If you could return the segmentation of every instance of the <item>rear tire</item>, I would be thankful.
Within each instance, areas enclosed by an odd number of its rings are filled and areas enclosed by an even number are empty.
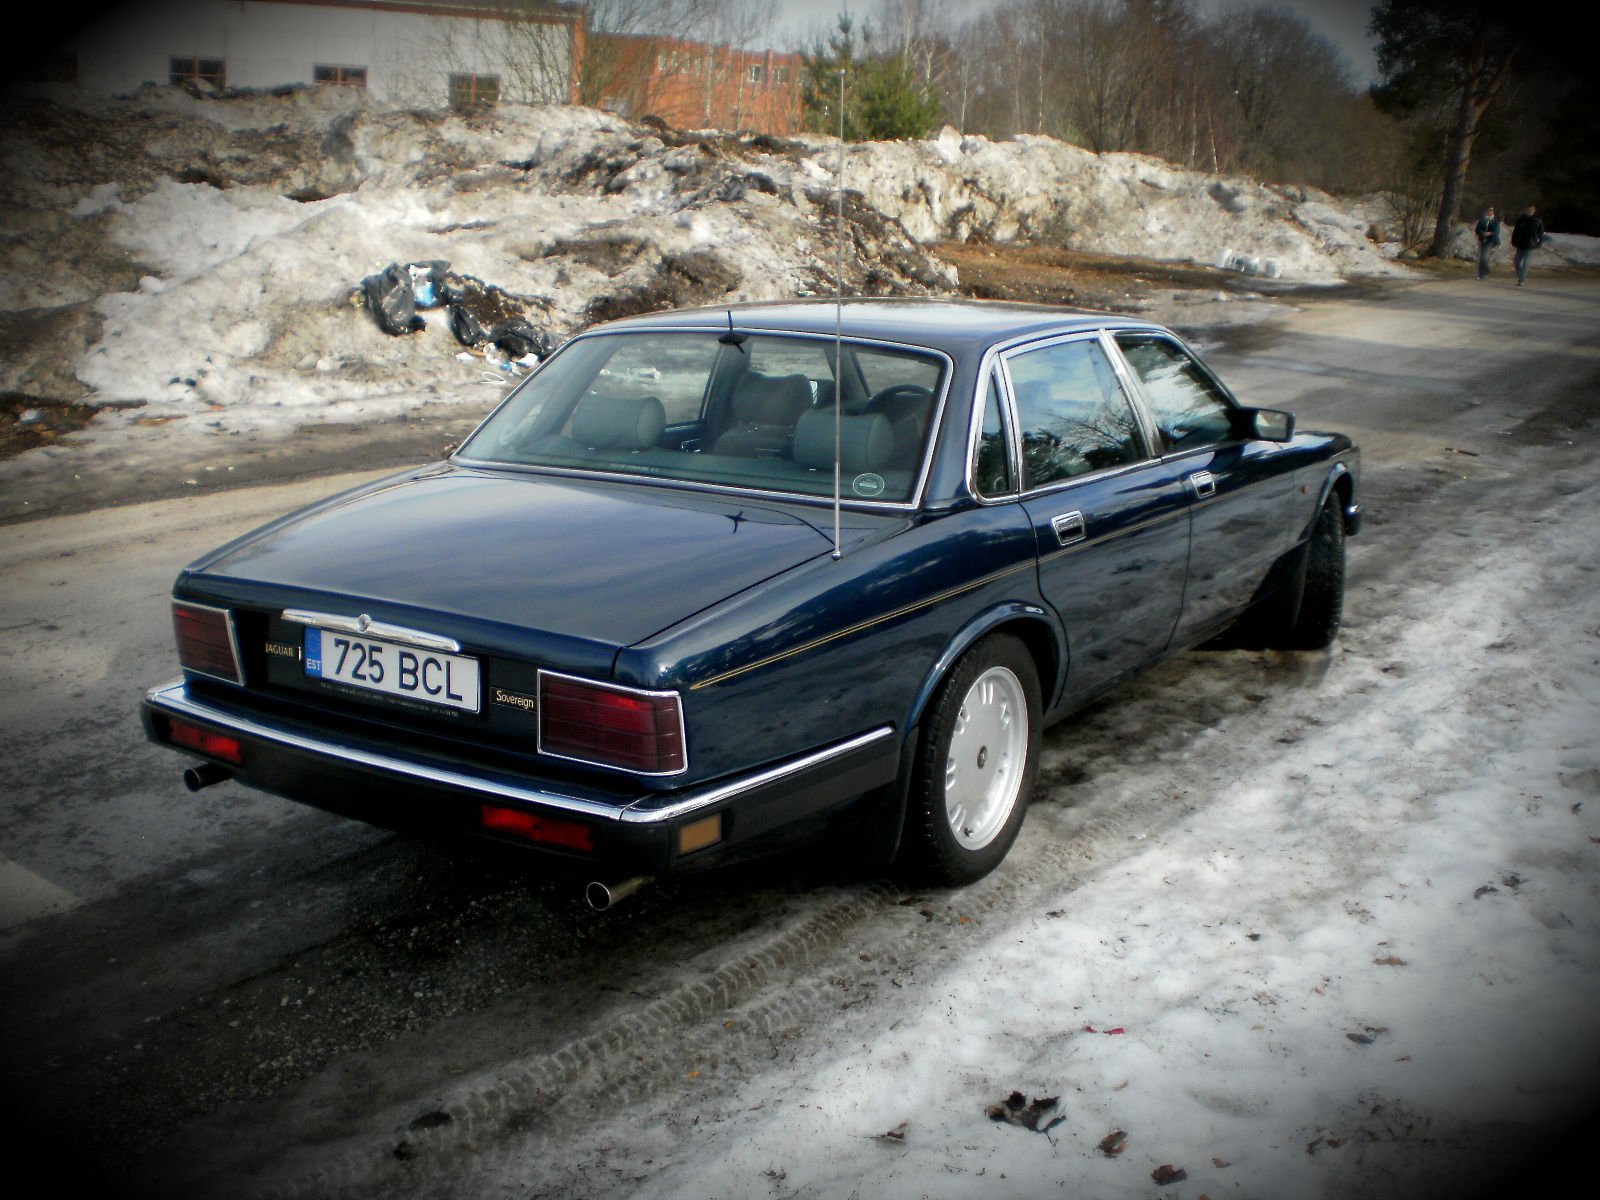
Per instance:
[[[1012,635],[996,633],[969,649],[944,679],[923,723],[909,799],[902,863],[917,879],[957,887],[987,876],[1006,856],[1020,831],[1037,774],[1041,705],[1037,670],[1025,645]]]

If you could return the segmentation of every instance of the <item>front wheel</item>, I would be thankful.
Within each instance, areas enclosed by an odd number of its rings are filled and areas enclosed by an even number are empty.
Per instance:
[[[1344,525],[1337,494],[1329,496],[1318,516],[1308,548],[1304,587],[1298,614],[1286,631],[1283,648],[1301,650],[1323,649],[1331,644],[1341,625],[1345,586],[1346,560]]]
[[[1018,835],[1037,773],[1041,704],[1036,667],[1023,642],[1007,634],[995,634],[972,647],[945,678],[924,720],[910,796],[907,837],[903,849],[905,865],[920,878],[939,884],[964,885],[982,878],[1002,862]]]

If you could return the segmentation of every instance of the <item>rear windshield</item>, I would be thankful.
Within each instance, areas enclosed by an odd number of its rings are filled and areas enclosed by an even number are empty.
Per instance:
[[[933,354],[844,342],[837,372],[834,339],[750,334],[735,344],[705,332],[642,332],[577,338],[513,393],[461,449],[460,456],[477,461],[616,473],[812,496],[832,496],[836,447],[844,499],[901,502],[912,498],[924,463],[943,363]]]

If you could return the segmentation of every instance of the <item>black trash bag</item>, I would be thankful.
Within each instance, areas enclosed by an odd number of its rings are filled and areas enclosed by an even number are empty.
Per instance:
[[[382,329],[392,335],[403,335],[423,328],[425,323],[415,312],[415,300],[409,271],[396,263],[392,263],[380,273],[364,278],[361,285],[368,306]]]
[[[451,298],[447,293],[453,291],[446,282],[449,265],[448,260],[423,260],[409,263],[406,268],[411,281],[416,307],[423,309],[441,306],[449,302]]]
[[[521,318],[511,318],[493,325],[487,332],[487,339],[500,348],[512,359],[520,359],[531,353],[536,353],[541,360],[550,354],[550,343],[547,335],[533,328],[529,322]]]
[[[484,329],[472,313],[458,304],[452,304],[449,310],[450,327],[458,342],[467,347],[476,347],[487,339]]]

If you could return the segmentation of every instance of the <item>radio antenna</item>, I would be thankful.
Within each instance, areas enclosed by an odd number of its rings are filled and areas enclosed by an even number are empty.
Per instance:
[[[839,69],[839,156],[836,180],[837,194],[836,221],[836,292],[834,378],[835,386],[834,405],[835,411],[833,481],[833,560],[842,559],[841,513],[842,505],[841,485],[843,380],[842,339],[842,315],[844,236],[843,209],[844,203],[845,143],[845,69]]]

